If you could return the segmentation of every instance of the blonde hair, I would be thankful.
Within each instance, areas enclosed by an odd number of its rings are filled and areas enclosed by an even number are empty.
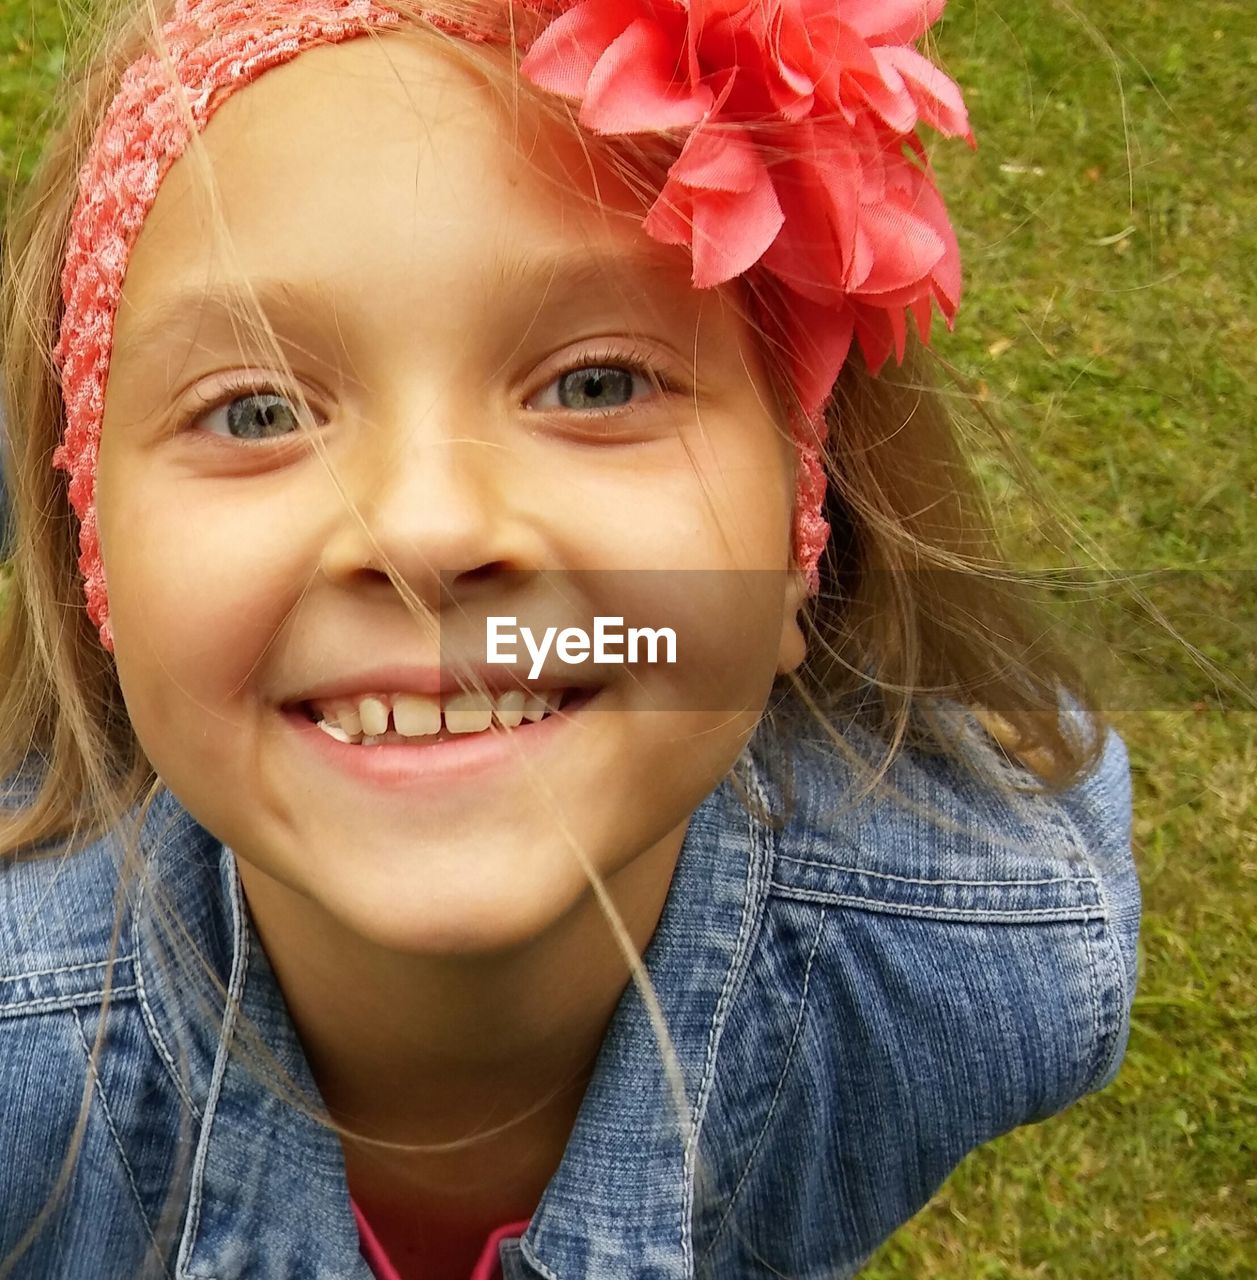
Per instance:
[[[885,747],[865,781],[875,788],[902,748],[945,753],[968,763],[981,725],[1023,769],[1023,782],[1049,792],[1069,786],[1095,764],[1104,738],[1094,700],[1074,662],[1050,640],[1049,628],[1000,550],[991,517],[963,443],[958,403],[994,427],[974,398],[941,389],[940,363],[914,341],[902,366],[872,377],[855,351],[838,378],[828,409],[826,515],[833,531],[821,565],[821,590],[801,611],[808,656],[798,672],[779,678],[764,720],[780,741],[813,730],[851,756],[843,726],[858,722]],[[64,423],[60,384],[51,361],[62,312],[60,277],[80,166],[125,68],[153,47],[172,0],[117,3],[78,74],[66,80],[64,118],[46,144],[37,170],[8,213],[4,247],[3,360],[14,527],[9,579],[0,616],[0,774],[19,781],[0,810],[0,856],[44,851],[69,856],[109,830],[133,831],[129,875],[143,873],[136,846],[144,815],[161,788],[130,723],[113,664],[86,612],[77,564],[77,527],[67,497],[66,476],[51,465]],[[466,21],[474,6],[447,1],[425,5],[424,16]],[[632,946],[591,868],[586,869],[623,947]],[[628,171],[643,188],[652,163],[645,150],[630,158]],[[455,45],[459,41],[398,4],[406,20]],[[780,362],[764,352],[782,399],[789,397]],[[1062,693],[1086,712],[1083,717],[1061,717]],[[639,956],[629,957],[635,982],[650,988]],[[480,22],[489,10],[511,16],[500,6],[475,6]],[[68,1180],[72,1148],[58,1191]]]

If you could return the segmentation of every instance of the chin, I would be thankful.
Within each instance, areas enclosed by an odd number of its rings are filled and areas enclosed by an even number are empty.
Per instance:
[[[579,887],[532,881],[526,884],[516,877],[500,876],[488,884],[484,876],[436,875],[430,872],[417,876],[384,876],[377,890],[367,892],[362,884],[333,891],[322,905],[349,932],[378,947],[401,955],[466,957],[505,951],[536,940],[568,913],[579,895]]]

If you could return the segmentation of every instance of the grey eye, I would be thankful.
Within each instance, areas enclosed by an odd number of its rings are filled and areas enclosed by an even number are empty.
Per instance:
[[[298,429],[298,420],[289,400],[285,397],[270,393],[255,392],[236,397],[226,404],[228,432],[235,438],[252,439],[263,439],[285,434]]]
[[[558,401],[563,408],[579,411],[600,410],[619,408],[632,402],[636,375],[628,369],[608,366],[589,366],[568,372],[557,380]]]

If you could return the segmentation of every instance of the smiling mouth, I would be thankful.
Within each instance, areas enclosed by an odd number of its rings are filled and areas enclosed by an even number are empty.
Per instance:
[[[518,689],[494,695],[471,692],[438,696],[384,693],[298,704],[295,709],[325,734],[341,743],[364,746],[423,745],[457,738],[503,731],[513,732],[551,718],[557,711],[570,712],[592,699],[596,690],[571,688],[530,691]]]

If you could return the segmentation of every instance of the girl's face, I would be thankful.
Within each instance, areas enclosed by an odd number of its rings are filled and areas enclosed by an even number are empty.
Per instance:
[[[794,468],[749,331],[729,295],[692,290],[686,253],[650,242],[637,225],[642,207],[561,128],[522,105],[516,122],[490,84],[426,38],[392,36],[311,50],[231,98],[203,135],[229,236],[215,233],[197,157],[189,153],[171,168],[133,252],[116,327],[96,492],[120,682],[136,731],[154,767],[192,814],[270,883],[314,903],[339,926],[389,948],[419,953],[489,950],[537,936],[589,892],[573,841],[607,877],[680,837],[695,807],[729,770],[763,710],[774,676],[802,662],[800,576],[788,572]],[[470,737],[418,746],[340,744],[312,724],[311,704],[421,691],[443,667],[447,684],[469,664],[508,687],[532,665],[521,643],[511,667],[485,666],[487,617],[591,631],[598,615],[677,631],[677,664],[564,665],[551,652],[542,683],[592,689],[594,700],[536,724]],[[311,411],[309,433],[275,363],[222,303],[247,286],[262,304]],[[385,557],[426,624],[384,570]]]

